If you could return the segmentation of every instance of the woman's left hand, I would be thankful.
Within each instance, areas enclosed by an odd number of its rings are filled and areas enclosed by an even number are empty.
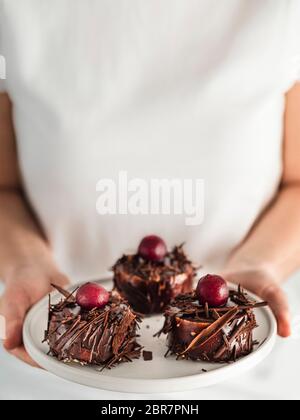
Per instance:
[[[42,298],[52,291],[51,283],[64,287],[69,283],[69,279],[59,271],[50,258],[50,261],[37,260],[30,264],[12,267],[4,280],[6,285],[5,291],[0,300],[0,314],[6,319],[6,339],[4,342],[4,348],[16,357],[29,364],[36,367],[36,364],[28,355],[24,347],[22,333],[24,320],[26,315],[30,308]]]
[[[252,292],[263,300],[267,301],[275,316],[278,324],[278,335],[285,338],[291,336],[291,322],[289,306],[285,292],[283,291],[277,278],[272,273],[262,269],[234,268],[230,267],[223,272],[222,275],[228,282],[239,284],[244,288]]]

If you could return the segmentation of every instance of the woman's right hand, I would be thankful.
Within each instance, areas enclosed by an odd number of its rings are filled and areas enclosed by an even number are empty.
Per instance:
[[[20,359],[36,367],[36,365],[26,352],[22,340],[22,331],[24,319],[29,309],[37,302],[51,291],[51,283],[56,284],[62,287],[66,286],[69,282],[68,278],[59,271],[53,262],[48,261],[31,264],[27,264],[14,267],[9,270],[4,280],[6,286],[4,294],[0,299],[0,315],[4,316],[6,327],[6,338],[4,342],[4,348]]]

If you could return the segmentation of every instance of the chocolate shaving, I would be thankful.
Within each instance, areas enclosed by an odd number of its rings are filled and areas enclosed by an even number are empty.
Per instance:
[[[125,335],[128,329],[134,320],[135,316],[131,311],[127,311],[125,314],[121,323],[115,330],[115,334],[113,338],[112,347],[113,353],[118,355],[118,351],[124,339],[124,335]]]
[[[246,323],[246,321],[247,320],[243,319],[240,325],[237,326],[233,331],[233,332],[228,340],[227,335],[226,337],[226,341],[225,343],[214,356],[216,359],[220,358],[224,353],[225,351],[230,349],[230,346],[238,336],[239,336],[243,329]]]
[[[59,293],[63,295],[66,299],[64,302],[64,304],[69,303],[75,303],[76,301],[76,299],[74,295],[75,291],[79,288],[74,289],[76,290],[72,292],[71,293],[65,290],[59,286],[51,283],[51,286],[56,289]]]
[[[234,318],[238,311],[238,308],[234,308],[217,320],[211,325],[204,330],[196,336],[182,354],[184,354],[191,350],[191,349],[197,345],[198,346],[204,345],[207,341],[208,340],[220,331],[221,331],[224,326]]]
[[[211,311],[213,319],[217,320],[218,318],[219,320],[220,316],[216,310],[214,309],[211,310]]]
[[[232,361],[235,362],[236,362],[237,358],[237,346],[235,345],[233,349],[232,356]]]
[[[143,351],[143,357],[144,361],[152,361],[153,359],[153,353],[150,351]]]
[[[209,319],[210,316],[209,311],[209,307],[207,301],[205,304],[205,314],[207,319]]]

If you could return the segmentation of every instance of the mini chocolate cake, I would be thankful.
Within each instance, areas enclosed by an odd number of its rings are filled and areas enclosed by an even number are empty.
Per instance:
[[[103,366],[103,368],[110,368],[122,362],[130,361],[135,358],[139,358],[141,354],[141,347],[136,341],[136,334],[140,320],[139,316],[134,313],[126,301],[115,291],[110,293],[106,292],[108,297],[104,306],[100,308],[86,309],[77,304],[78,298],[62,289],[53,285],[64,297],[58,304],[52,305],[49,301],[49,316],[48,327],[45,335],[45,339],[50,347],[50,354],[56,357],[61,361],[66,362],[78,362],[82,364],[90,364]],[[90,282],[86,287],[93,286]]]
[[[133,308],[138,312],[142,314],[150,314],[161,313],[174,297],[180,294],[190,292],[192,288],[195,275],[195,269],[183,251],[183,246],[173,248],[172,252],[166,253],[163,258],[157,261],[143,256],[139,253],[135,255],[124,256],[117,262],[113,268],[114,274],[114,286],[128,301]]]
[[[255,344],[253,340],[253,331],[257,326],[256,320],[253,309],[257,307],[266,306],[266,302],[256,303],[250,300],[240,287],[237,292],[233,290],[229,292],[229,299],[226,306],[215,308],[200,304],[196,292],[179,296],[175,299],[167,309],[165,313],[165,323],[162,330],[158,334],[167,334],[168,353],[175,354],[178,359],[189,359],[220,363],[233,362],[240,358],[249,354],[252,352]]]

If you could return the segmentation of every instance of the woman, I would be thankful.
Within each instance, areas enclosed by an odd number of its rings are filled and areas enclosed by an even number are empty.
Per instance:
[[[54,0],[50,2],[2,0],[0,50],[7,62],[7,79],[1,82],[0,109],[0,275],[6,286],[0,310],[7,320],[7,338],[4,343],[6,349],[27,362],[32,363],[22,345],[22,326],[27,310],[51,289],[50,282],[64,285],[70,281],[96,278],[106,271],[124,250],[135,247],[141,237],[148,233],[157,233],[173,244],[186,240],[189,253],[207,269],[218,270],[229,280],[240,284],[269,302],[278,322],[278,333],[283,337],[290,336],[290,320],[288,304],[280,285],[300,264],[300,84],[300,41],[296,26],[300,17],[298,1],[198,0],[105,1]],[[132,176],[147,179],[155,177],[204,179],[206,187],[205,218],[202,226],[188,227],[179,216],[99,216],[95,209],[97,180],[104,178],[115,178],[120,170],[128,170]]]

